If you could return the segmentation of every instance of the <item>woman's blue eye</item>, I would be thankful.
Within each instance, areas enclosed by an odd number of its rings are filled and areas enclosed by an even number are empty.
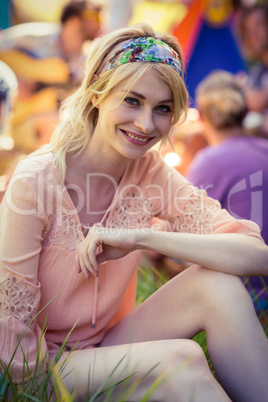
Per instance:
[[[129,97],[127,97],[123,100],[126,102],[131,105],[138,105],[139,103],[139,101],[135,98]]]
[[[159,105],[157,108],[157,110],[163,113],[167,113],[171,112],[171,107],[167,105]]]

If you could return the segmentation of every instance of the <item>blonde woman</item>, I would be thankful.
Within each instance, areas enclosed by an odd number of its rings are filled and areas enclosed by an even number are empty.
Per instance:
[[[21,162],[16,171],[1,206],[1,330],[0,357],[7,365],[19,337],[26,331],[21,341],[22,349],[28,357],[30,368],[34,368],[40,330],[47,318],[43,349],[52,360],[71,329],[64,354],[68,359],[62,374],[67,388],[75,392],[76,400],[84,400],[88,389],[93,394],[122,359],[110,382],[116,383],[133,374],[130,380],[143,379],[128,399],[139,402],[157,378],[163,378],[149,399],[156,401],[256,401],[267,401],[268,342],[255,314],[251,301],[239,278],[239,274],[267,275],[268,250],[261,238],[258,226],[254,222],[234,220],[218,203],[195,188],[176,171],[166,166],[153,146],[166,138],[172,125],[186,114],[187,94],[183,80],[183,63],[179,45],[171,35],[156,35],[148,25],[117,30],[96,40],[89,55],[85,78],[80,88],[65,104],[61,113],[61,121],[49,145],[40,152]],[[134,310],[136,269],[143,249],[151,250],[191,262],[193,266],[170,281]],[[191,338],[201,330],[206,330],[209,350],[220,384],[213,378],[201,349]],[[22,356],[20,347],[15,356],[12,373],[14,381],[21,382]],[[119,385],[114,389],[113,400],[117,400],[121,390]],[[163,223],[152,226],[152,221],[155,216]],[[30,321],[38,313],[36,320]]]

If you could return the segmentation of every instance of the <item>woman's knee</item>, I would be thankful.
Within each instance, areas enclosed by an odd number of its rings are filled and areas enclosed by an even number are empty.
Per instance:
[[[191,390],[199,388],[201,383],[204,388],[211,386],[214,380],[209,368],[206,358],[202,349],[199,344],[192,340],[182,339],[184,340],[172,340],[164,341],[163,348],[156,358],[162,361],[160,364],[151,374],[154,381],[161,378],[164,380],[159,390],[159,395],[169,395],[169,400],[174,400],[185,401],[191,400]]]
[[[205,390],[215,386],[215,380],[212,374],[208,364],[207,359],[200,345],[196,342],[192,340],[183,340],[178,346],[174,345],[173,348],[173,360],[176,359],[178,364],[174,366],[176,374],[175,379],[176,383],[184,384],[186,390],[195,389],[199,388]]]
[[[204,353],[202,349],[198,343],[192,340],[184,339],[182,340],[170,340],[165,347],[165,357],[169,364],[180,366],[186,368],[188,367],[192,369],[194,368],[201,369],[207,368],[207,361]]]
[[[196,266],[192,268],[195,277],[196,287],[200,290],[198,290],[201,303],[209,308],[215,309],[219,311],[222,309],[227,309],[234,311],[237,307],[241,306],[249,308],[253,308],[252,300],[241,280],[240,277],[233,275],[204,268]]]

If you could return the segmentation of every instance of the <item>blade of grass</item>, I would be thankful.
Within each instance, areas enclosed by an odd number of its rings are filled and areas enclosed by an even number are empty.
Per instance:
[[[92,402],[98,397],[100,393],[103,389],[107,383],[112,377],[120,365],[126,357],[126,355],[124,355],[119,361],[111,372],[108,376],[103,382],[93,396],[91,397],[90,402]]]

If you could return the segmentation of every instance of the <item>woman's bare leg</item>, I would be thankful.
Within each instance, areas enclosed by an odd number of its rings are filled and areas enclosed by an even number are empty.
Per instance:
[[[134,381],[145,376],[136,390],[123,399],[129,401],[140,401],[157,378],[163,375],[163,381],[159,383],[154,392],[149,399],[150,401],[181,402],[231,402],[211,373],[202,350],[197,343],[190,340],[166,340],[162,341],[143,342],[134,344],[95,348],[96,349],[79,350],[70,356],[65,352],[64,357],[68,362],[62,374],[65,383],[69,391],[75,390],[75,401],[85,401],[89,382],[90,397],[110,374],[120,360],[124,358],[109,383],[104,388],[121,380],[132,374],[136,373],[128,382],[114,389],[111,399],[115,401],[122,397],[122,391]]]
[[[233,401],[254,402],[268,402],[268,341],[255,313],[251,299],[238,277],[210,270],[195,266],[188,269],[171,280],[107,333],[103,341],[102,346],[131,342],[140,342],[155,339],[177,339],[190,338],[202,330],[206,330],[209,353],[218,377],[222,385]]]

